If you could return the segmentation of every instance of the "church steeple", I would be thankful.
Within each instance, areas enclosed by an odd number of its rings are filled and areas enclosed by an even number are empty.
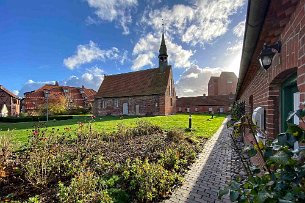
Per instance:
[[[165,43],[164,34],[164,24],[162,24],[163,26],[162,38],[160,47],[159,52],[159,57],[158,55],[159,61],[159,68],[162,73],[167,65],[168,67],[167,56],[168,58],[167,52],[167,48]]]

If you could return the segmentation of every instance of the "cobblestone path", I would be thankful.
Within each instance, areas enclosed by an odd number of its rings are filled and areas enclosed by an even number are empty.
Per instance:
[[[218,200],[218,192],[230,181],[232,177],[239,173],[242,168],[240,163],[237,159],[237,155],[231,146],[231,140],[229,135],[230,131],[226,127],[227,118],[222,125],[214,135],[206,143],[202,152],[185,177],[185,180],[182,186],[175,191],[170,198],[164,201],[164,203],[176,203],[185,202],[189,203],[218,202],[230,202],[229,197],[225,197],[221,200]]]

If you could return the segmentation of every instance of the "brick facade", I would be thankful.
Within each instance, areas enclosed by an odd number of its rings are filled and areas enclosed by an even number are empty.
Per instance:
[[[224,95],[235,94],[238,80],[237,76],[232,72],[221,72],[221,73],[219,77],[212,76],[209,81],[208,84],[208,96]]]
[[[176,113],[176,96],[172,74],[171,68],[166,68],[165,73],[160,73],[163,74],[168,75],[163,93],[159,93],[148,95],[128,95],[129,93],[128,91],[124,92],[124,91],[121,92],[122,96],[110,96],[102,93],[97,95],[95,99],[94,109],[93,113],[97,116],[114,115],[121,115],[125,114],[123,111],[123,105],[125,102],[128,106],[128,111],[127,115],[170,115]],[[151,69],[147,71],[141,71],[140,75],[141,74],[145,75],[145,73],[150,74],[154,74],[149,71],[155,72],[159,72],[159,68],[156,69]],[[139,110],[137,113],[136,107],[138,105]],[[134,72],[134,75],[138,74],[138,72]],[[128,86],[126,82],[125,87]],[[133,74],[132,72],[127,74]],[[125,76],[122,74],[123,78]],[[160,83],[163,81],[159,81]]]
[[[236,75],[232,72],[221,72],[218,82],[218,95],[224,95],[235,94],[236,92],[237,83],[238,79]]]
[[[257,107],[262,106],[266,111],[266,115],[265,122],[267,135],[271,138],[276,136],[281,130],[281,117],[282,113],[281,108],[283,104],[281,104],[281,88],[285,81],[293,75],[295,74],[297,79],[297,87],[300,94],[300,102],[305,102],[305,15],[305,0],[296,1],[272,0],[269,6],[261,32],[260,32],[258,41],[249,65],[246,69],[245,75],[238,88],[237,99],[245,101],[246,105],[246,111],[249,113]],[[281,53],[277,53],[273,59],[272,65],[267,71],[261,68],[258,62],[259,54],[263,47],[264,43],[270,44],[274,43],[279,40],[282,42],[282,48]]]
[[[24,97],[22,104],[22,110],[29,114],[35,114],[46,102],[46,98],[45,91],[48,90],[49,92],[49,102],[51,99],[55,100],[60,97],[66,98],[67,102],[67,109],[71,109],[80,108],[88,109],[93,106],[94,98],[96,91],[83,87],[85,86],[79,87],[61,86],[57,84],[53,85],[48,84],[36,90],[31,92],[25,92]]]
[[[228,113],[230,110],[235,98],[235,95],[231,94],[229,95],[205,96],[191,97],[182,97],[177,99],[177,107],[176,111],[182,113],[212,113],[210,112],[219,113]]]
[[[14,94],[9,91],[1,85],[0,86],[0,112],[5,104],[8,111],[8,115],[2,115],[1,111],[0,113],[0,116],[18,116],[20,113],[20,99]]]
[[[215,77],[214,76],[210,77],[210,79],[208,83],[208,96],[213,96],[218,95],[218,85],[219,77]]]

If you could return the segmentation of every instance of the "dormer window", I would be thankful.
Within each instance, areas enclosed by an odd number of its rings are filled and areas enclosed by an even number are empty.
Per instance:
[[[84,90],[82,88],[80,91],[81,94],[84,94]]]
[[[70,91],[68,89],[64,89],[64,93],[68,93]]]

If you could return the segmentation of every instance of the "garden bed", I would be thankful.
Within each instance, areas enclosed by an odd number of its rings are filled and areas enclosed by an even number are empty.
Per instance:
[[[117,131],[110,133],[103,133],[95,132],[90,123],[86,124],[81,123],[76,131],[67,127],[63,133],[55,129],[50,130],[37,128],[33,131],[26,149],[11,153],[12,147],[7,136],[0,137],[0,201],[56,202],[157,202],[168,196],[174,188],[182,182],[183,176],[200,151],[206,139],[186,134],[181,131],[164,131],[159,127],[148,122],[138,121],[136,127],[127,127],[119,124]]]

